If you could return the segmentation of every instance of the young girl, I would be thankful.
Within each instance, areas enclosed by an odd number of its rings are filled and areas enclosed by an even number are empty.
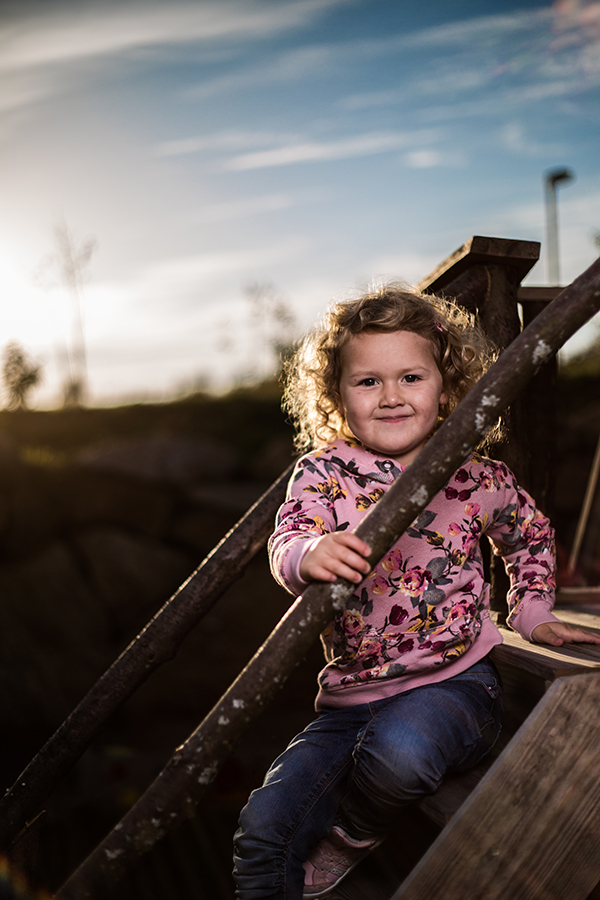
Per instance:
[[[484,535],[503,558],[512,583],[508,596],[510,625],[526,639],[556,644],[576,640],[600,642],[600,638],[560,623],[551,611],[554,597],[554,549],[552,529],[505,465],[472,453],[378,565],[370,571],[367,545],[352,532],[365,514],[417,456],[430,436],[486,370],[490,356],[487,344],[467,314],[448,302],[391,286],[331,308],[321,327],[307,338],[289,366],[286,404],[297,421],[300,445],[316,448],[298,461],[270,543],[271,568],[277,581],[296,596],[313,580],[333,582],[340,576],[358,585],[354,594],[321,636],[327,662],[319,677],[318,716],[273,764],[262,787],[252,793],[240,819],[235,851],[237,895],[242,900],[295,900],[326,895],[391,828],[402,805],[436,790],[446,772],[474,766],[488,751],[498,737],[502,712],[501,687],[489,653],[502,639],[489,614],[489,586],[485,581],[480,542]]]

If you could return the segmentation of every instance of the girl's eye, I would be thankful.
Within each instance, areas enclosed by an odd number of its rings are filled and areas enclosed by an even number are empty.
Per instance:
[[[410,384],[414,384],[420,380],[419,376],[412,374],[407,374],[404,378],[405,381]]]
[[[376,379],[372,377],[368,377],[361,380],[359,383],[362,386],[370,387],[375,385],[377,383]]]

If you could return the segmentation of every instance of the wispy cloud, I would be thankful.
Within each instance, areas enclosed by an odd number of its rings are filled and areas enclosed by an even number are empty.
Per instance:
[[[566,144],[552,143],[544,143],[537,140],[532,132],[519,121],[509,121],[499,129],[498,133],[501,144],[509,151],[520,156],[538,157],[550,154],[560,155],[566,151]]]
[[[582,67],[588,72],[598,72],[600,68],[600,3],[595,0],[555,0],[552,9],[552,17],[553,31],[555,36],[550,46],[550,50],[555,53],[559,53],[566,48],[579,48]]]
[[[279,54],[270,55],[267,61],[257,65],[245,66],[237,71],[214,78],[189,88],[185,92],[186,98],[199,99],[222,93],[296,81],[323,77],[324,72],[331,73],[333,69],[348,65],[352,57],[372,55],[371,46],[342,43],[338,44],[329,43],[295,48]]]
[[[496,43],[516,33],[531,29],[536,24],[549,18],[550,10],[538,10],[533,12],[525,11],[501,15],[482,16],[420,30],[410,35],[410,46],[417,48],[430,47],[461,47],[468,46],[472,48],[490,42]]]
[[[290,81],[317,77],[373,60],[378,60],[387,55],[393,56],[403,51],[429,47],[443,46],[456,52],[466,48],[472,51],[477,44],[508,40],[515,32],[529,28],[534,18],[532,12],[502,16],[484,16],[454,24],[406,33],[393,34],[384,38],[331,42],[298,47],[270,57],[267,63],[247,66],[237,71],[211,79],[188,89],[185,96],[197,99],[221,93]],[[394,101],[405,94],[400,88],[385,92],[366,93],[342,101],[349,108],[356,108]],[[450,76],[457,87],[466,87],[481,82],[482,74],[475,69],[465,70],[464,65]],[[431,80],[434,90],[439,90],[439,81]]]
[[[422,74],[418,71],[399,85],[351,94],[339,101],[341,108],[351,111],[400,105],[422,98],[422,117],[432,121],[499,111],[547,100],[553,100],[596,88],[600,82],[600,3],[587,0],[559,0],[548,8],[505,15],[479,17],[425,29],[402,36],[392,36],[380,42],[379,52],[436,50]],[[438,100],[433,107],[428,101],[431,97]],[[487,94],[485,101],[479,99],[483,91]],[[490,104],[490,91],[494,97],[494,104]],[[448,101],[440,104],[441,97]]]
[[[460,151],[443,149],[424,148],[410,151],[404,156],[404,160],[407,166],[411,168],[418,168],[423,169],[427,168],[454,167],[466,165],[467,158],[466,154]]]
[[[417,141],[430,141],[435,137],[433,132],[414,133],[390,132],[374,132],[329,142],[306,141],[237,156],[223,163],[223,168],[235,171],[241,171],[310,162],[319,162],[371,155],[404,149]]]
[[[20,16],[18,25],[12,24],[9,19],[0,31],[0,68],[6,70],[27,68],[85,58],[119,54],[137,48],[223,39],[253,39],[272,36],[282,31],[300,27],[332,7],[344,4],[350,0],[292,0],[283,4],[272,0],[220,0],[216,2],[175,2],[166,4],[156,1],[105,5],[54,7],[45,15]]]
[[[175,256],[155,261],[139,270],[125,286],[121,293],[123,302],[130,303],[142,302],[144,307],[173,305],[173,297],[179,297],[179,307],[194,308],[211,303],[213,299],[212,293],[207,293],[213,284],[226,277],[227,281],[237,284],[241,273],[261,271],[292,260],[306,249],[306,242],[299,238],[284,238],[259,247],[248,247],[182,256]]]
[[[192,136],[187,138],[171,140],[163,142],[156,147],[155,151],[158,156],[173,156],[184,155],[207,151],[226,152],[233,152],[264,146],[275,143],[286,143],[299,140],[298,135],[269,132],[256,132],[237,129],[231,129],[210,134]]]
[[[320,202],[330,198],[328,194],[320,189],[315,191],[304,191],[297,195],[290,193],[278,193],[206,205],[189,214],[189,220],[197,224],[205,224],[223,221],[232,221],[277,212],[308,203]]]

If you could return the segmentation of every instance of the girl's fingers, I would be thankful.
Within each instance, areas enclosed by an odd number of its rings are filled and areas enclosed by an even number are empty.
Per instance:
[[[341,566],[337,572],[335,572],[330,569],[324,569],[315,568],[314,580],[319,581],[335,582],[339,578],[343,578],[353,583],[358,583],[362,580],[363,575],[348,567]]]
[[[367,544],[355,535],[342,532],[337,532],[324,536],[316,542],[312,549],[308,551],[301,564],[300,573],[305,580],[321,580],[332,582],[339,576],[354,583],[359,583],[365,575],[369,573],[371,568],[369,563],[365,557],[370,551]]]
[[[534,641],[541,643],[549,643],[558,646],[564,643],[587,643],[600,644],[600,635],[583,629],[560,622],[551,622],[540,625],[535,628],[532,635]]]
[[[363,557],[368,557],[371,551],[369,547],[364,541],[353,534],[348,534],[345,536],[349,539],[348,544],[355,552],[359,554]]]
[[[565,640],[575,642],[582,642],[600,644],[600,635],[596,633],[590,632],[580,629],[574,629]]]
[[[334,581],[338,576],[355,583],[359,583],[370,570],[370,566],[364,558],[352,553],[348,553],[343,556],[317,557],[311,560],[306,560],[306,568],[311,577],[317,580]]]

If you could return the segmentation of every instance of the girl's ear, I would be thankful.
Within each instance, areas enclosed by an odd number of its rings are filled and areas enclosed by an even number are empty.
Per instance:
[[[442,406],[446,405],[449,401],[449,397],[448,393],[444,390],[443,389],[440,395],[439,402],[439,406]]]

